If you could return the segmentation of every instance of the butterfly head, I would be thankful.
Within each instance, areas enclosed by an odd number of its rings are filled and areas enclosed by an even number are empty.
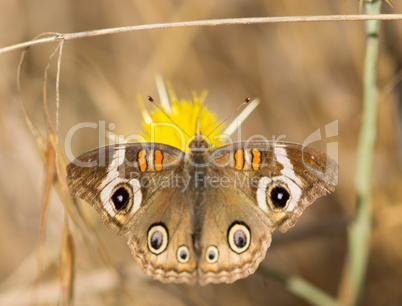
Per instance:
[[[189,148],[190,152],[195,153],[201,153],[201,154],[208,151],[209,145],[206,139],[201,133],[202,132],[197,132],[197,133],[194,137],[189,144]]]

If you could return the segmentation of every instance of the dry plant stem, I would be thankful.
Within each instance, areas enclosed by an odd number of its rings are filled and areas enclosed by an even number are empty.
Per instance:
[[[56,137],[52,131],[49,118],[46,95],[47,67],[45,71],[44,80],[44,115],[47,131],[47,138],[43,137],[33,123],[20,96],[19,99],[27,124],[35,139],[42,158],[45,164],[49,165],[56,168],[51,170],[56,172],[58,176],[50,175],[47,176],[53,178],[53,185],[58,193],[70,218],[78,228],[82,231],[84,240],[96,253],[100,254],[101,258],[111,267],[113,271],[123,279],[122,274],[113,264],[103,247],[99,242],[97,235],[93,231],[81,213],[77,204],[73,198],[69,195],[65,180],[65,175],[66,163],[62,153],[56,147],[58,148]],[[49,59],[49,63],[52,56],[59,51],[57,66],[56,95],[56,108],[59,112],[59,88],[60,70],[62,47],[60,43]],[[22,53],[18,67],[17,74],[17,84],[18,92],[21,93],[22,74],[22,70],[26,53],[28,49],[25,49]],[[41,253],[39,249],[38,254],[39,270],[38,275],[41,270]],[[49,156],[49,152],[53,152],[53,163],[48,162]],[[44,231],[44,221],[41,221],[41,231]],[[40,246],[44,240],[40,238],[38,245]],[[40,220],[45,220],[44,212]],[[57,129],[58,131],[58,116],[56,120]],[[46,213],[46,206],[41,210]]]
[[[356,305],[359,301],[364,283],[366,273],[369,251],[372,220],[371,185],[372,168],[376,134],[376,126],[378,99],[377,84],[377,66],[379,46],[378,32],[380,23],[379,20],[372,20],[367,22],[366,27],[366,36],[367,34],[363,86],[363,113],[361,129],[359,137],[357,157],[356,189],[357,197],[357,209],[355,217],[350,227],[348,235],[349,242],[348,246],[347,283],[349,286],[346,303],[349,305]],[[380,13],[382,0],[375,0],[363,3],[368,14],[373,14]]]
[[[60,81],[61,65],[61,61],[63,52],[64,40],[61,40],[59,46],[59,51],[57,63],[57,67],[56,82],[55,86],[56,90],[56,95],[55,99],[56,105],[56,129],[55,138],[56,156],[55,154],[56,170],[57,174],[61,181],[62,173],[59,167],[60,163],[59,162],[59,130],[60,122],[59,118],[60,102]]]
[[[53,148],[48,139],[46,149],[44,153],[46,161],[45,163],[46,169],[46,180],[43,195],[40,220],[40,224],[38,244],[38,274],[36,284],[37,286],[40,281],[42,270],[42,246],[44,238],[46,226],[47,210],[49,201],[49,197],[52,184],[55,175],[55,171],[54,167],[55,163],[55,152]],[[51,131],[50,120],[47,105],[47,87],[48,73],[52,57],[57,53],[59,48],[58,46],[50,56],[44,72],[43,87],[43,109],[44,119],[48,133]],[[21,55],[24,56],[25,52]]]
[[[317,287],[303,279],[297,276],[286,276],[276,271],[270,269],[261,265],[258,269],[259,272],[267,277],[274,279],[285,286],[288,291],[308,302],[312,305],[323,306],[321,305],[330,306],[334,306],[339,305],[335,299],[335,298],[329,295]]]
[[[2,48],[0,48],[0,54],[14,50],[25,48],[30,46],[54,41],[79,39],[81,38],[106,35],[133,31],[157,29],[161,29],[185,27],[206,26],[231,25],[259,24],[274,23],[307,22],[349,21],[383,20],[402,20],[402,14],[387,14],[385,15],[377,14],[371,15],[339,15],[317,16],[304,16],[282,17],[263,17],[241,18],[218,19],[210,20],[188,21],[167,23],[151,24],[112,28],[82,32],[61,34],[62,33],[48,33],[49,37],[40,38]]]
[[[62,301],[62,305],[71,305],[73,297],[74,277],[74,266],[75,260],[74,241],[69,228],[68,216],[65,211],[64,226],[63,239],[62,243],[61,262],[61,277],[60,281],[61,283]]]

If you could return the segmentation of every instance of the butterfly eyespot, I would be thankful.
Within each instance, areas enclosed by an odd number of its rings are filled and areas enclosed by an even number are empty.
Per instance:
[[[235,222],[229,227],[228,232],[228,242],[231,249],[235,252],[239,254],[244,252],[249,248],[251,241],[251,234],[249,229],[244,223],[240,222]]]
[[[275,209],[282,209],[286,206],[289,201],[290,197],[290,194],[286,188],[282,186],[274,186],[270,191],[270,199],[272,204]]]
[[[216,246],[211,245],[211,246],[208,247],[205,253],[205,260],[209,263],[211,264],[216,263],[219,257],[219,252]]]
[[[190,259],[190,252],[188,247],[183,245],[178,248],[176,256],[177,256],[177,260],[181,263],[187,263]]]
[[[261,210],[267,214],[273,211],[276,212],[282,212],[293,213],[300,198],[302,194],[302,189],[294,181],[277,177],[275,178],[271,178],[264,176],[259,179],[258,187],[256,193],[256,197],[258,205]],[[291,194],[290,189],[292,192]]]
[[[163,224],[154,224],[149,228],[148,233],[148,248],[153,254],[158,255],[165,251],[167,247],[168,243],[168,234],[167,230]]]
[[[131,198],[131,190],[125,187],[121,186],[114,191],[111,197],[111,200],[117,212],[118,211],[125,210],[130,202]]]

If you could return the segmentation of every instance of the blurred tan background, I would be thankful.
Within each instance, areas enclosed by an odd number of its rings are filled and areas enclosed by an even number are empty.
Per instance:
[[[339,120],[339,137],[328,139],[339,143],[339,184],[334,194],[320,199],[305,212],[295,227],[284,234],[275,232],[272,244],[262,264],[285,274],[300,276],[332,295],[338,295],[347,246],[346,234],[348,221],[353,215],[355,207],[354,184],[357,142],[362,110],[362,76],[365,47],[364,22],[326,22],[187,28],[133,32],[65,42],[62,62],[61,79],[60,140],[63,147],[65,134],[75,123],[104,121],[117,123],[116,132],[127,135],[141,130],[141,118],[135,97],[137,93],[158,97],[155,82],[156,73],[172,82],[178,97],[190,98],[193,90],[200,94],[203,89],[209,89],[206,105],[224,119],[247,97],[258,97],[263,101],[242,126],[242,139],[259,133],[270,139],[274,136],[286,135],[285,140],[302,143],[309,134],[335,120]],[[359,14],[358,1],[306,0],[256,1],[155,1],[76,1],[66,0],[14,1],[0,0],[0,48],[31,39],[42,32],[74,32],[129,25],[218,18],[241,17],[349,14]],[[17,98],[16,76],[20,50],[0,55],[0,298],[21,292],[14,304],[23,304],[32,297],[26,294],[36,274],[36,253],[40,213],[44,184],[44,167],[32,136],[26,124]],[[401,85],[392,86],[392,80],[402,67],[402,21],[382,23],[379,68],[380,101],[373,181],[374,218],[367,281],[364,288],[362,305],[402,305],[402,180]],[[163,285],[144,276],[132,258],[125,240],[104,227],[97,215],[83,202],[82,207],[98,233],[113,263],[128,273],[125,285],[111,277],[107,265],[85,244],[79,231],[73,227],[76,251],[76,305],[154,305],[166,304],[187,305],[197,304],[222,305],[309,305],[290,293],[277,282],[258,273],[230,285],[189,286]],[[61,202],[54,191],[51,196],[45,241],[43,291],[38,300],[53,306],[58,301],[60,265],[59,257],[64,214]],[[53,43],[30,48],[23,72],[22,93],[24,102],[35,123],[44,134],[42,91],[43,73],[49,57],[57,44]],[[73,153],[79,154],[98,146],[97,130],[85,129],[73,137]],[[49,77],[49,106],[54,124],[54,86],[56,61],[53,62]],[[383,4],[383,13],[401,13],[402,4],[395,0],[394,7]],[[323,141],[313,145],[324,151],[327,144]]]

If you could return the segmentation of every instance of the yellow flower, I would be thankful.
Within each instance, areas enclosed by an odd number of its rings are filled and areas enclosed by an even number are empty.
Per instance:
[[[216,148],[222,145],[223,138],[218,136],[223,129],[223,125],[218,127],[219,122],[214,112],[210,111],[203,103],[207,93],[205,90],[199,97],[194,92],[192,101],[183,99],[178,100],[171,85],[168,83],[169,101],[162,103],[162,108],[169,116],[171,120],[159,109],[157,108],[149,114],[145,109],[141,96],[137,96],[138,101],[141,109],[144,121],[142,125],[144,132],[142,136],[149,142],[154,142],[168,144],[181,150],[187,153],[189,142],[197,132],[197,119],[199,122],[199,130],[203,136],[208,136],[207,141]]]

